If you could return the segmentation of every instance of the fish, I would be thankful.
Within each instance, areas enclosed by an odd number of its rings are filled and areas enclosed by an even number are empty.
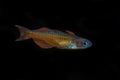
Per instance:
[[[71,50],[76,49],[86,49],[92,46],[92,42],[89,40],[85,38],[77,36],[74,32],[67,30],[63,31],[52,29],[46,27],[42,27],[34,30],[31,30],[23,26],[17,25],[15,25],[16,29],[17,27],[20,33],[20,36],[15,40],[17,41],[21,41],[29,39],[32,39],[34,43],[38,46],[43,49],[47,49],[51,48],[55,47],[53,48],[63,49],[67,49]]]

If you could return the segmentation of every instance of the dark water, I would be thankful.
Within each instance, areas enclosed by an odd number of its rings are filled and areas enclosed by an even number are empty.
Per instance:
[[[73,7],[73,3],[71,4],[66,3],[64,6],[58,2],[54,4],[47,3],[40,2],[42,3],[31,1],[33,2],[21,2],[17,1],[12,3],[11,1],[1,3],[0,8],[0,36],[1,64],[3,71],[3,73],[8,74],[4,77],[17,80],[45,80],[49,79],[60,80],[104,80],[102,79],[111,80],[119,80],[119,71],[120,67],[119,60],[120,41],[119,36],[120,38],[120,32],[119,28],[120,24],[120,16],[119,9],[118,7],[114,7],[111,5],[105,4],[108,3],[103,0],[99,1],[92,0],[90,1],[82,1],[74,6]],[[76,35],[84,37],[92,41],[94,45],[90,48],[85,50],[61,50],[54,48],[45,50],[40,48],[37,46],[35,44],[32,40],[27,40],[19,42],[15,42],[14,40],[19,36],[18,30],[13,26],[16,24],[21,25],[26,27],[30,29],[36,29],[45,26],[52,29],[65,30],[69,30],[75,32]]]

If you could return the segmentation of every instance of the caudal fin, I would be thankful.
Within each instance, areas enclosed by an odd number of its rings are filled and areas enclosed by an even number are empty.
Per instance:
[[[18,41],[29,39],[28,35],[27,35],[29,31],[30,33],[30,30],[24,27],[19,25],[16,25],[14,26],[18,28],[20,33],[20,37],[17,39],[15,40]]]

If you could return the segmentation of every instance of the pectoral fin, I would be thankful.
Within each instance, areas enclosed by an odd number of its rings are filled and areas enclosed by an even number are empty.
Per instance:
[[[38,46],[42,48],[47,48],[45,49],[50,48],[54,47],[54,45],[52,45],[42,40],[36,39],[34,39],[34,41]]]

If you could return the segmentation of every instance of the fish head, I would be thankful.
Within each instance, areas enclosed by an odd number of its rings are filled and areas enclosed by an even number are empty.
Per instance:
[[[92,42],[90,40],[82,38],[78,38],[80,39],[76,39],[74,42],[76,45],[77,49],[84,49],[88,48],[92,46]]]
[[[90,40],[81,38],[79,39],[75,39],[74,41],[70,42],[69,42],[64,46],[58,48],[65,49],[72,49],[70,50],[77,49],[84,49],[88,48],[92,46],[92,42]]]

